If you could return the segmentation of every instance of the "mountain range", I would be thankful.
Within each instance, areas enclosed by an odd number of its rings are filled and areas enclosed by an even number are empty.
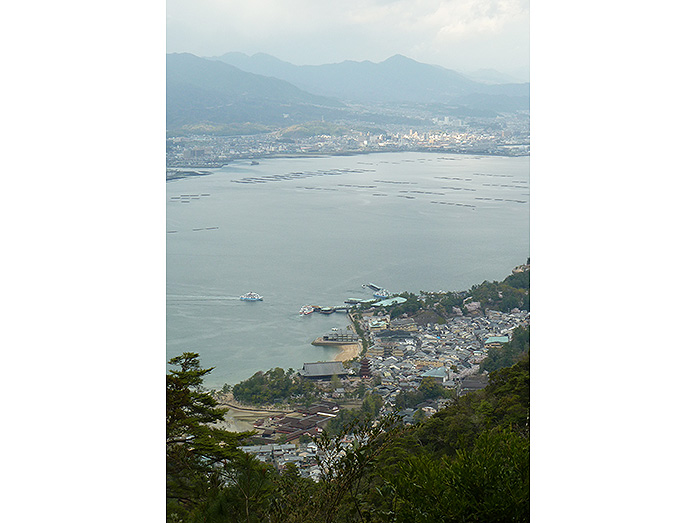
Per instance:
[[[325,112],[330,114],[344,105],[337,100],[311,94],[285,81],[249,73],[219,61],[204,59],[188,53],[166,55],[166,86],[167,124],[168,128],[201,122],[223,123],[238,123],[251,122],[265,124],[278,124],[285,120],[294,121],[321,117]]]
[[[397,116],[395,110],[389,115],[376,108],[376,104],[423,106],[446,105],[456,107],[459,113],[495,115],[495,111],[507,112],[529,109],[529,84],[486,84],[473,81],[454,71],[437,66],[421,63],[398,54],[380,63],[347,61],[341,63],[312,66],[298,66],[261,53],[250,56],[239,53],[228,53],[219,57],[203,58],[187,53],[167,54],[166,77],[167,129],[180,129],[205,123],[215,126],[288,126],[314,120],[353,120],[409,123],[410,118]]]
[[[472,94],[517,96],[524,97],[529,96],[529,84],[486,84],[471,80],[457,72],[439,66],[421,63],[399,54],[379,63],[348,61],[333,64],[297,66],[260,52],[251,56],[236,52],[210,58],[227,63],[247,72],[285,80],[302,89],[314,94],[333,97],[354,102],[378,102],[449,103]]]

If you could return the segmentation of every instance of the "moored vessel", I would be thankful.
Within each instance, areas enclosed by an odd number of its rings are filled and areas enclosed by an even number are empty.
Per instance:
[[[313,313],[315,309],[314,308],[313,306],[309,305],[305,305],[300,309],[299,313],[302,315],[307,315]]]

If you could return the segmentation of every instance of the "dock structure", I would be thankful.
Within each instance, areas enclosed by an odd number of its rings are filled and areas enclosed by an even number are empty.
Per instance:
[[[340,306],[326,307],[314,307],[314,311],[323,314],[331,314],[335,312],[347,312],[352,308],[347,305],[338,305]]]
[[[360,340],[358,334],[347,331],[335,331],[317,338],[310,344],[317,346],[332,346],[354,344],[358,343]]]

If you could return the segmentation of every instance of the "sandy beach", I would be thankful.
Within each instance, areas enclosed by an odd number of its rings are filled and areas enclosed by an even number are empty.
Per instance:
[[[362,347],[360,342],[358,343],[350,344],[346,344],[341,346],[341,351],[334,357],[334,361],[347,361],[356,358],[360,355]],[[353,318],[350,312],[348,316],[349,322],[347,326],[347,331],[357,334],[353,324]]]
[[[341,350],[334,358],[334,361],[347,361],[358,357],[361,351],[361,345],[357,343],[355,344],[346,344],[340,346]]]

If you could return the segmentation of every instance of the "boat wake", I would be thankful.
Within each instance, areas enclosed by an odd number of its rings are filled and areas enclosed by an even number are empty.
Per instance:
[[[235,300],[239,300],[239,296],[205,296],[183,295],[167,295],[167,299],[170,300],[171,299],[179,301],[220,301]]]

